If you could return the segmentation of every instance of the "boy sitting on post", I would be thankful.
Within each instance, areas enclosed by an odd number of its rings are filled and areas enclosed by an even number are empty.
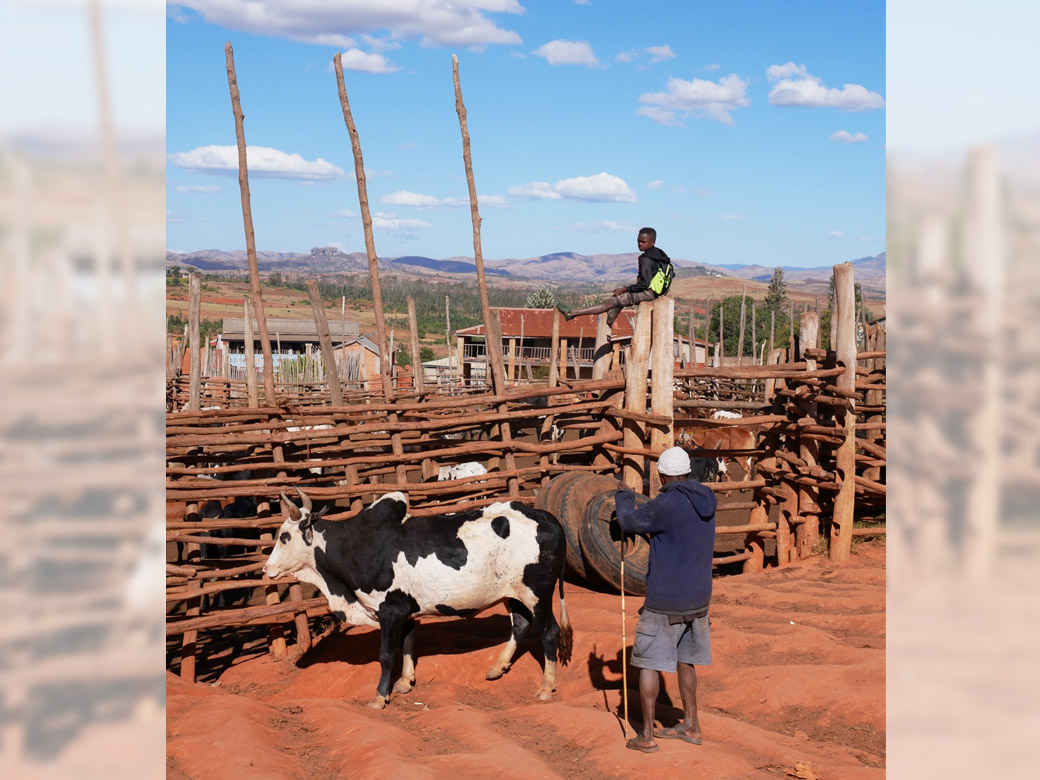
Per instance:
[[[612,296],[593,306],[571,312],[559,303],[556,307],[568,322],[578,316],[608,312],[607,324],[610,329],[624,307],[636,305],[644,301],[651,301],[667,292],[674,277],[674,269],[670,259],[666,253],[655,246],[656,232],[654,228],[644,227],[639,230],[637,238],[637,245],[640,250],[637,281],[633,284],[613,290]]]

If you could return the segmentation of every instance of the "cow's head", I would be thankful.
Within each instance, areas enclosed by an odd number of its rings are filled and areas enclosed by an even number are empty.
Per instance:
[[[327,506],[313,512],[312,502],[306,494],[298,490],[302,503],[299,507],[294,504],[282,492],[281,497],[285,520],[278,531],[272,551],[263,569],[264,574],[272,579],[276,579],[286,573],[292,574],[308,566],[313,566],[315,561],[313,531],[313,523],[327,512]]]

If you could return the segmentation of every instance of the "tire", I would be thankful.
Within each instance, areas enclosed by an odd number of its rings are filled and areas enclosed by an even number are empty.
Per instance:
[[[589,505],[579,533],[581,548],[589,568],[606,584],[614,588],[619,589],[621,566],[621,531],[614,514],[614,489],[594,499]],[[646,591],[646,579],[649,561],[649,544],[645,537],[628,535],[625,553],[625,591],[634,595],[644,595]],[[639,494],[635,495],[637,508],[650,500]]]
[[[566,483],[564,491],[559,495],[560,519],[567,537],[567,564],[573,572],[584,579],[594,582],[598,579],[596,574],[590,569],[580,543],[580,532],[589,504],[597,497],[608,491],[612,491],[616,483],[614,479],[599,475],[580,473],[577,478]]]

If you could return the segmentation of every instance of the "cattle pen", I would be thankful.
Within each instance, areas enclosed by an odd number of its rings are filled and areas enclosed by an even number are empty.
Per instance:
[[[710,485],[720,500],[715,565],[723,573],[785,565],[826,551],[840,561],[854,536],[884,533],[884,525],[853,527],[852,519],[869,520],[884,503],[884,332],[871,327],[849,367],[813,342],[774,352],[767,366],[697,366],[654,347],[656,337],[671,346],[672,300],[642,304],[624,370],[604,365],[601,379],[562,382],[554,370],[549,383],[455,393],[415,386],[388,399],[381,392],[332,402],[328,384],[313,386],[305,396],[291,386],[292,403],[249,406],[247,393],[227,393],[226,380],[197,380],[209,398],[222,392],[226,406],[167,414],[167,635],[181,645],[169,661],[185,677],[194,678],[199,632],[234,632],[258,626],[269,626],[272,652],[282,656],[292,632],[302,650],[310,646],[311,623],[329,613],[323,599],[311,587],[291,580],[266,581],[260,572],[281,518],[278,495],[302,489],[314,500],[335,503],[330,518],[344,521],[385,492],[406,492],[414,516],[475,509],[508,498],[552,509],[574,533],[597,533],[604,551],[581,544],[569,554],[571,577],[613,589],[610,544],[620,545],[609,502],[592,502],[608,493],[615,477],[647,498],[658,492],[654,455],[698,430],[741,427],[754,432],[754,451],[706,450],[688,444],[691,455],[752,457],[752,472]],[[488,473],[438,482],[442,468],[474,461],[484,463]],[[169,380],[170,406],[178,407],[184,393],[180,376]],[[227,516],[226,507],[251,499],[249,516]],[[852,495],[851,512],[840,518],[842,486]],[[851,439],[853,468],[843,472],[842,450]],[[712,419],[710,411],[740,409],[740,418]],[[811,338],[814,312],[806,313],[802,333]],[[234,591],[237,602],[229,606],[214,597]],[[850,373],[852,390],[838,384]]]
[[[503,343],[498,315],[488,304],[466,119],[456,67],[454,82],[474,229],[474,249],[487,351],[484,384],[426,388],[419,370],[408,388],[395,386],[387,357],[393,354],[386,328],[360,148],[346,96],[338,54],[335,62],[341,105],[353,148],[376,320],[381,377],[364,388],[342,388],[322,301],[313,280],[307,284],[320,341],[325,381],[276,385],[252,227],[242,117],[230,43],[226,63],[236,125],[251,293],[244,304],[246,381],[204,375],[199,327],[200,278],[193,272],[189,287],[189,323],[184,341],[168,355],[166,437],[167,554],[166,579],[168,666],[194,681],[199,658],[207,659],[207,637],[265,630],[271,654],[285,658],[292,636],[301,652],[309,650],[315,621],[324,620],[329,608],[312,586],[284,577],[273,583],[261,573],[281,520],[280,496],[302,490],[313,500],[332,503],[328,519],[346,521],[385,492],[403,491],[415,516],[460,512],[509,499],[556,510],[568,531],[570,574],[600,588],[618,588],[613,563],[622,543],[606,497],[615,478],[648,499],[660,489],[654,458],[670,445],[687,441],[692,456],[751,459],[741,478],[710,484],[720,500],[714,563],[720,573],[754,572],[827,552],[833,562],[847,559],[854,536],[884,534],[884,528],[862,526],[885,507],[885,330],[857,322],[852,264],[836,265],[831,350],[820,350],[818,312],[803,312],[799,337],[770,352],[763,365],[710,365],[698,361],[694,340],[675,353],[675,300],[668,295],[639,305],[629,346],[610,342],[604,317],[597,320],[592,379],[570,381],[562,369],[567,356],[556,317],[547,382],[519,384],[506,377],[515,356]],[[697,431],[738,428],[752,432],[752,448],[699,447]],[[437,479],[444,467],[479,461],[487,473],[445,481]],[[263,387],[256,386],[252,323],[263,354]],[[409,301],[411,355],[419,354],[414,308]],[[739,418],[712,419],[715,411],[741,412]],[[182,350],[189,350],[189,374],[181,375]]]

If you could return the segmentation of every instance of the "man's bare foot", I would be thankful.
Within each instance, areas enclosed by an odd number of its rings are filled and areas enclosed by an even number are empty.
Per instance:
[[[659,747],[654,741],[652,736],[648,737],[641,735],[640,734],[626,742],[626,748],[646,753],[658,752]]]

